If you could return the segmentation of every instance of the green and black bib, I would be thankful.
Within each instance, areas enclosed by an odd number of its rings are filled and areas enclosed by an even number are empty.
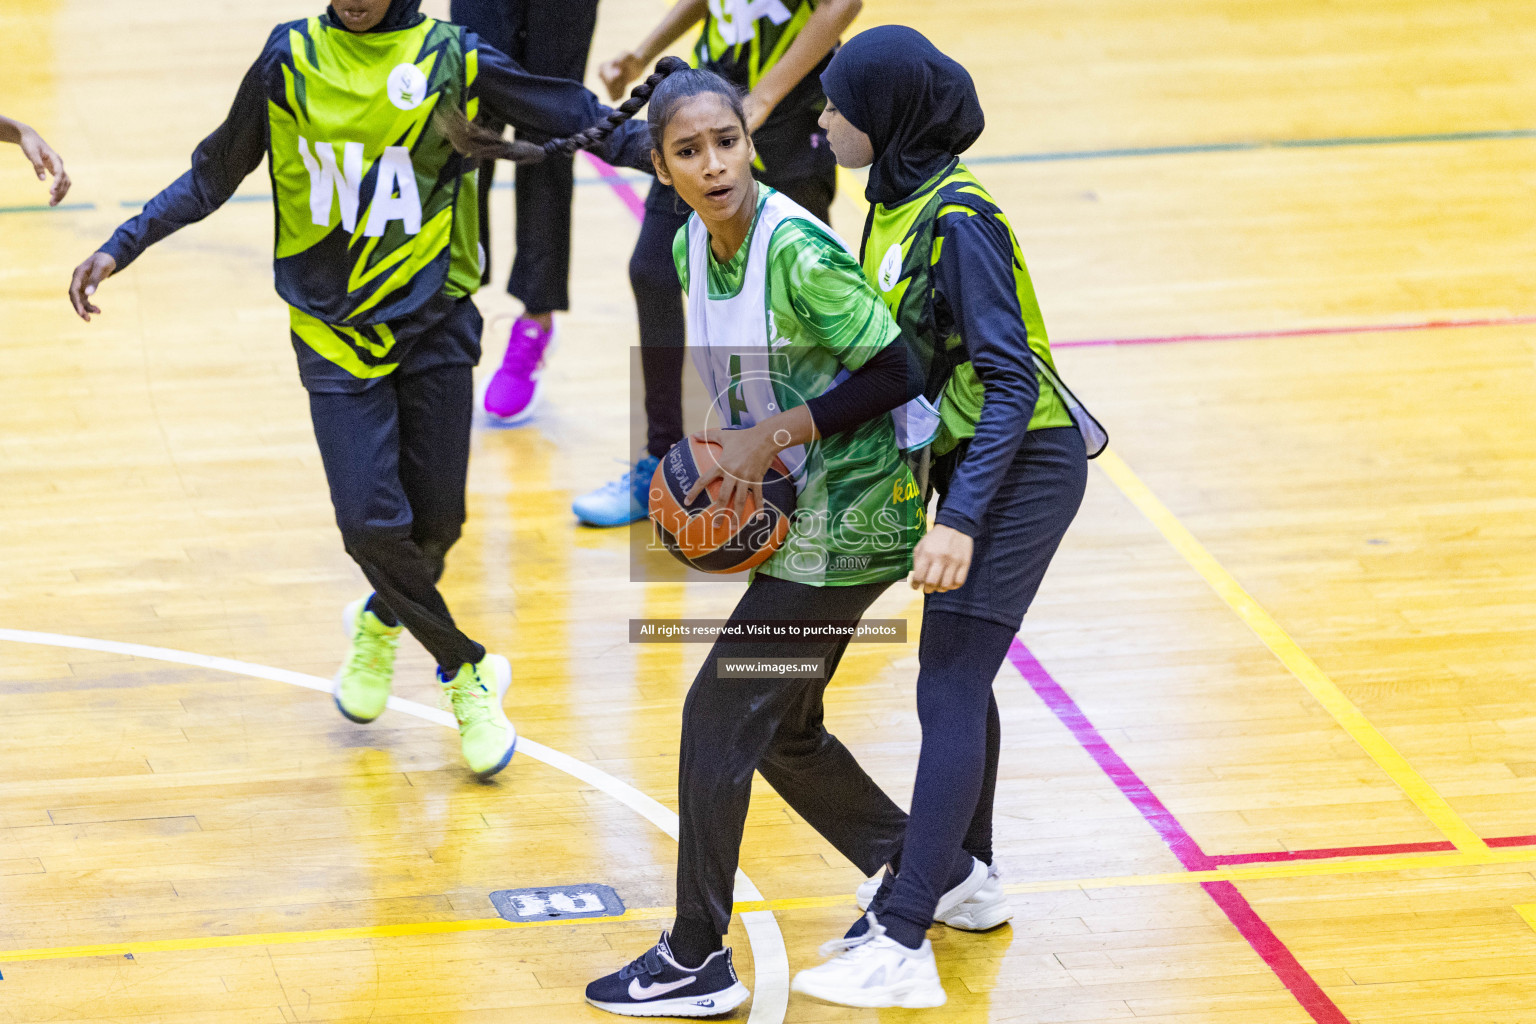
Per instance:
[[[465,50],[463,29],[431,18],[399,31],[360,34],[344,31],[317,17],[288,25],[276,73],[267,78],[270,169],[276,213],[275,268],[277,290],[294,308],[294,332],[335,348],[337,337],[372,334],[358,330],[410,314],[441,290],[460,295],[472,294],[479,282],[478,212],[471,171],[433,122],[432,113],[443,104],[456,105],[473,118],[477,102],[468,94],[476,74],[476,52]],[[375,376],[389,358],[378,341],[320,353],[356,376]],[[317,330],[321,324],[347,328],[345,335]]]
[[[864,272],[890,310],[925,372],[924,397],[939,408],[940,426],[931,449],[936,456],[947,453],[962,440],[974,436],[985,392],[953,323],[941,322],[933,280],[933,268],[941,257],[944,238],[940,221],[951,216],[994,216],[1008,227],[1012,247],[1015,288],[1034,360],[1039,393],[1028,429],[1076,425],[1083,433],[1090,456],[1099,454],[1107,440],[1100,426],[1061,381],[1054,364],[1043,319],[1025,262],[1006,215],[964,165],[956,161],[905,201],[891,208],[879,203],[871,207],[860,252]]]

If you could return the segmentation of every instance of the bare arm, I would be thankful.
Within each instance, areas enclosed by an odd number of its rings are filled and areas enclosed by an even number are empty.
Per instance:
[[[707,8],[707,0],[678,0],[657,26],[637,47],[601,64],[598,73],[612,100],[621,99],[629,83],[643,76],[652,63],[686,32],[703,19]]]
[[[775,457],[786,448],[808,443],[820,437],[808,406],[801,405],[775,415],[750,428],[723,430],[714,427],[695,436],[722,445],[716,465],[702,473],[686,497],[688,504],[715,479],[723,480],[715,507],[733,506],[738,516],[742,514],[749,493],[759,507],[762,502],[762,482]]]
[[[0,115],[0,141],[18,145],[33,167],[39,180],[45,180],[50,173],[54,179],[50,189],[50,206],[56,206],[65,196],[71,184],[62,159],[35,130],[22,123]]]
[[[749,130],[756,132],[777,105],[832,49],[863,8],[863,0],[822,0],[783,56],[759,81],[746,100]]]

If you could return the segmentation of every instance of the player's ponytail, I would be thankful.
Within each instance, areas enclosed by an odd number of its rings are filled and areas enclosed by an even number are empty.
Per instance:
[[[687,62],[678,57],[666,56],[657,61],[654,72],[632,90],[630,96],[601,122],[571,136],[549,140],[541,145],[518,139],[506,140],[498,133],[472,122],[455,106],[440,107],[434,116],[439,127],[455,150],[464,156],[479,160],[504,159],[519,163],[538,163],[553,155],[573,155],[578,149],[589,148],[603,141],[621,124],[634,116],[647,102],[658,85],[669,75],[689,67]]]
[[[748,120],[744,105],[743,91],[714,72],[707,69],[683,68],[666,80],[665,84],[655,90],[648,112],[648,121],[653,150],[659,153],[664,152],[663,141],[667,126],[673,116],[689,99],[706,94],[718,96],[730,109],[745,131],[748,127]]]

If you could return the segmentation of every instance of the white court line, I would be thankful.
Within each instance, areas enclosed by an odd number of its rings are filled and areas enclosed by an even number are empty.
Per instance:
[[[0,641],[101,652],[181,664],[289,684],[331,695],[333,680],[247,662],[153,646],[50,633],[0,629]],[[741,915],[755,966],[753,1002],[747,1024],[782,1024],[787,1011],[789,972],[785,944],[773,911],[748,911]],[[517,751],[596,788],[643,816],[675,841],[679,831],[678,815],[637,789],[595,767],[519,735]],[[452,713],[391,695],[387,707],[450,728],[458,728]],[[737,869],[735,898],[738,902],[763,900],[762,895],[745,873]]]

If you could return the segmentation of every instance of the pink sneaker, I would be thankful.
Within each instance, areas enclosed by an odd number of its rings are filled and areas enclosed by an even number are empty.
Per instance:
[[[532,318],[521,316],[513,322],[503,362],[490,381],[484,396],[485,411],[506,425],[517,425],[532,417],[541,391],[541,363],[554,335],[553,326],[546,331]]]

